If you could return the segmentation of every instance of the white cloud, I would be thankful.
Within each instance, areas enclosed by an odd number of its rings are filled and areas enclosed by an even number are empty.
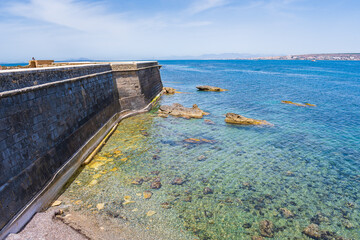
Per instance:
[[[191,4],[187,10],[188,13],[192,14],[196,14],[210,9],[226,5],[229,2],[226,0],[198,0]]]
[[[94,32],[98,31],[111,30],[115,25],[117,29],[125,30],[129,25],[129,23],[122,20],[120,13],[116,15],[107,13],[105,8],[99,3],[88,3],[83,1],[67,0],[32,0],[28,3],[11,3],[6,9],[10,14],[31,19],[45,22],[69,28],[86,32]]]

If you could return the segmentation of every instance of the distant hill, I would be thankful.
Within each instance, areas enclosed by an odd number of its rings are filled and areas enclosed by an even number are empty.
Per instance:
[[[360,53],[329,53],[327,54],[311,54],[297,55],[281,56],[265,57],[251,58],[251,59],[272,60],[349,60],[360,61]]]

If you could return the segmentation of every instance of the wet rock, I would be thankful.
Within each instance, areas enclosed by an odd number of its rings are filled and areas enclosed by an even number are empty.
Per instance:
[[[152,159],[155,160],[159,160],[160,158],[161,157],[157,155],[153,155]]]
[[[344,240],[346,239],[342,237],[337,235],[335,232],[320,230],[319,225],[312,223],[303,230],[303,234],[304,234],[311,238],[316,239],[335,240]]]
[[[244,225],[243,223],[243,228],[251,228],[252,224],[250,223],[245,223]]]
[[[162,185],[160,181],[155,181],[151,183],[150,186],[151,189],[160,189]]]
[[[316,239],[321,239],[321,232],[318,225],[313,223],[312,223],[303,230],[303,234],[304,234],[311,238]]]
[[[214,143],[217,141],[213,140],[210,140],[202,138],[203,139],[191,138],[187,138],[189,139],[185,139],[184,142],[189,143],[195,144],[208,143]]]
[[[283,217],[284,216],[286,218],[291,218],[295,216],[291,211],[285,208],[280,208],[279,210]]]
[[[196,86],[196,88],[200,91],[212,91],[216,92],[229,91],[226,89],[224,89],[217,87],[205,85],[201,86]]]
[[[161,202],[161,207],[165,209],[170,209],[171,207],[170,203],[166,202],[162,203]]]
[[[181,185],[186,181],[184,179],[177,177],[173,179],[171,183],[173,185]]]
[[[263,240],[265,239],[259,236],[252,236],[251,240]]]
[[[163,87],[163,93],[166,94],[175,94],[176,90],[176,89],[169,87]]]
[[[197,159],[198,161],[202,161],[206,160],[207,157],[203,155],[199,156]]]
[[[134,185],[141,185],[144,181],[144,179],[142,178],[138,178],[134,179],[131,183]]]
[[[209,125],[215,125],[215,123],[213,121],[206,119],[205,118],[204,123],[205,123]]]
[[[207,187],[205,187],[203,191],[203,194],[213,194],[213,190],[211,188]]]
[[[305,104],[297,103],[290,101],[281,101],[281,103],[293,105],[297,106],[306,107],[306,105]]]
[[[319,225],[323,222],[329,222],[329,220],[325,215],[321,213],[318,213],[310,219],[311,223],[313,223],[317,225]]]
[[[171,105],[164,105],[160,106],[158,114],[177,116],[175,117],[194,118],[202,118],[204,114],[205,115],[208,115],[209,113],[202,111],[204,110],[199,109],[197,105],[195,103],[192,108],[188,108],[181,105],[182,104],[175,103]]]
[[[272,126],[273,125],[264,120],[260,120],[249,118],[233,113],[227,113],[226,115],[225,122],[227,123],[243,125],[268,125]]]
[[[192,202],[192,197],[191,196],[187,196],[182,200],[185,202]]]
[[[150,199],[152,197],[153,193],[149,191],[144,191],[143,193],[143,197],[146,199]]]
[[[264,220],[260,222],[260,227],[259,225],[260,230],[260,234],[265,237],[273,237],[274,235],[274,231],[273,233],[274,226],[272,222],[268,220]]]

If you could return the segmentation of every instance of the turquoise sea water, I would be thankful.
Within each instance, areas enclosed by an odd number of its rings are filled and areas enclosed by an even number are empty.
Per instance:
[[[113,216],[115,211],[129,219],[129,224],[140,225],[158,232],[171,231],[171,239],[249,239],[253,236],[260,236],[259,222],[266,219],[274,223],[274,239],[310,239],[301,232],[311,223],[319,224],[321,230],[332,232],[347,239],[360,239],[360,62],[340,61],[233,61],[162,61],[161,73],[164,86],[173,87],[182,93],[162,97],[160,104],[180,103],[187,107],[197,104],[200,108],[211,114],[201,119],[189,120],[173,117],[159,118],[155,111],[124,120],[93,162],[83,170],[63,195],[74,201],[82,200],[77,210],[95,214]],[[253,118],[266,120],[275,125],[272,127],[226,125],[224,121],[227,111]],[[196,90],[196,85],[210,85],[226,88],[228,92],[200,92]],[[282,100],[316,104],[316,107],[300,107],[281,103]],[[215,140],[214,143],[193,144],[184,142],[188,138]],[[155,178],[160,178],[162,185],[161,189],[150,189],[150,184]],[[281,207],[290,210],[295,216],[287,218],[281,214]],[[171,181],[177,176],[186,181],[181,185],[172,185]],[[150,190],[153,194],[151,199],[142,199],[142,191]],[[130,182],[137,178],[145,179],[142,185],[135,185]],[[213,194],[203,194],[204,187],[212,188]],[[97,203],[105,203],[104,210],[95,207]],[[214,121],[213,125],[205,124],[204,119]],[[146,216],[147,211],[156,211],[153,216]],[[132,202],[122,200],[130,195]]]

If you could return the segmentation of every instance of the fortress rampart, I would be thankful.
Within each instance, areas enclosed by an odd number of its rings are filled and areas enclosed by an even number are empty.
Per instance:
[[[9,233],[18,231],[31,218],[33,214],[45,207],[58,193],[63,186],[81,165],[84,160],[115,125],[124,117],[141,111],[145,111],[150,107],[152,100],[161,93],[162,85],[158,62],[125,62],[123,63],[100,63],[71,66],[31,69],[10,70],[0,71],[0,230],[0,239]]]

